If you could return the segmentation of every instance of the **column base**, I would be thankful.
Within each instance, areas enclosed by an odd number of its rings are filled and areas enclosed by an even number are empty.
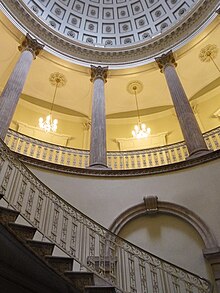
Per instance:
[[[201,150],[197,150],[192,153],[186,158],[187,160],[196,158],[204,155],[209,154],[213,152],[212,150],[204,149],[199,149]]]
[[[96,162],[98,163],[93,163],[87,167],[87,169],[91,169],[102,170],[113,170],[105,164],[101,163]]]

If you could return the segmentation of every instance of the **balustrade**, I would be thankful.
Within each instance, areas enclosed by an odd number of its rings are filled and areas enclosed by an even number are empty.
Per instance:
[[[149,292],[160,293],[212,293],[211,284],[206,280],[177,266],[163,260],[139,248],[114,234],[89,218],[64,200],[48,188],[29,171],[16,157],[2,141],[0,141],[0,193],[4,195],[4,199],[11,208],[18,210],[23,218],[33,226],[37,228],[42,237],[54,243],[58,247],[67,255],[74,258],[74,270],[82,270],[91,271],[98,275],[117,288],[117,292],[130,292],[145,293]],[[22,152],[39,154],[39,158],[45,156],[45,160],[51,157],[51,148],[46,144],[34,145],[31,139],[27,141],[17,134],[12,137],[13,131],[7,135],[8,143],[14,150]],[[134,152],[127,157],[130,160],[135,157],[134,168],[141,162],[141,156],[144,155],[148,163],[148,156],[151,155],[152,164],[160,164],[161,160],[155,159],[154,154],[145,152],[139,152],[138,155]],[[54,147],[54,159],[58,151],[57,161],[60,163],[63,155],[63,148]],[[119,165],[120,163],[120,157],[116,154],[110,158]],[[178,154],[178,148],[184,156],[183,144],[179,144],[175,150],[177,156]],[[84,154],[88,155],[88,152],[77,151],[77,156],[82,158]],[[66,151],[64,163],[68,161],[68,153]],[[81,165],[85,164],[85,160],[78,160]],[[75,154],[73,150],[69,150],[70,154]],[[33,144],[35,148],[33,151]],[[172,154],[170,158],[172,161]]]
[[[9,130],[5,140],[5,142],[11,150],[26,156],[53,163],[78,168],[87,168],[89,165],[89,151],[64,147],[45,142],[32,138],[11,130]],[[188,156],[188,152],[184,142],[177,143],[161,147],[131,151],[121,151],[107,152],[107,162],[109,167],[114,170],[121,170],[134,169],[147,168],[171,164],[185,160]],[[219,127],[204,134],[204,138],[208,148],[209,149],[214,151],[220,149],[220,127]]]

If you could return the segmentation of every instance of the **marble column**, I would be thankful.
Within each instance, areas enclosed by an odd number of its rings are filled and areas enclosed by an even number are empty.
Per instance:
[[[98,169],[108,169],[107,163],[106,144],[106,125],[105,108],[105,104],[104,85],[107,81],[107,77],[108,67],[104,67],[98,66],[99,67],[91,66],[91,81],[94,85],[93,89],[92,108],[91,128],[90,149],[90,163],[89,168]]]
[[[14,113],[21,93],[31,65],[33,60],[38,55],[40,51],[43,47],[43,45],[38,43],[38,41],[27,34],[21,45],[18,48],[21,53],[20,57],[15,66],[15,67],[8,80],[0,97],[0,137],[3,141],[6,135]]]
[[[189,158],[191,158],[203,155],[209,152],[205,142],[201,131],[195,117],[180,80],[178,76],[175,68],[177,64],[174,57],[171,51],[155,59],[159,67],[164,74],[166,79],[167,83],[173,102],[174,106],[180,125],[185,142],[188,149],[189,154]]]

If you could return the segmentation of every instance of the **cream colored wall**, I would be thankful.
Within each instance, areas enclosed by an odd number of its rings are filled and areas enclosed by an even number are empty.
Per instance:
[[[151,128],[151,134],[156,135],[160,133],[167,132],[168,134],[166,138],[167,140],[167,144],[171,144],[183,140],[183,138],[177,118],[175,114],[174,115],[174,110],[168,110],[164,113],[160,113],[152,115],[145,116],[141,118],[141,121]],[[115,141],[115,139],[124,138],[132,138],[132,131],[134,128],[134,126],[137,122],[137,118],[126,118],[128,119],[107,120],[107,146],[109,150],[118,150],[118,145]],[[127,149],[122,149],[125,150]]]
[[[220,88],[219,91],[215,92],[214,96],[210,97],[212,98],[201,100],[196,107],[196,112],[198,113],[199,117],[200,120],[203,127],[204,131],[207,131],[220,126],[220,117],[214,117],[214,115],[213,115],[216,111],[220,109]]]
[[[142,203],[144,196],[155,195],[162,201],[170,201],[181,205],[192,210],[206,222],[220,243],[220,228],[219,230],[220,216],[219,210],[220,200],[219,194],[220,186],[219,176],[220,164],[220,159],[212,162],[188,169],[159,175],[125,178],[100,178],[69,175],[46,171],[31,167],[31,170],[45,183],[56,192],[77,208],[106,227],[109,227],[115,218],[125,210],[134,205]],[[206,276],[206,265],[201,253],[202,246],[201,241],[192,229],[175,219],[167,217],[168,218],[160,218],[142,219],[141,228],[137,223],[128,228],[128,238],[139,245],[150,249],[152,253],[160,256],[188,269],[202,276]],[[152,229],[147,232],[147,228],[145,228],[145,222],[154,223],[156,231],[151,236]],[[176,247],[177,251],[170,256],[170,250],[169,243],[164,243],[169,236],[172,241],[172,247]],[[146,245],[149,236],[153,237],[151,242],[148,248]],[[182,244],[188,248],[182,249]],[[182,250],[182,256],[178,255]],[[153,244],[157,242],[158,240],[158,245]],[[160,234],[157,229],[161,230]]]
[[[202,276],[207,276],[212,277],[210,266],[204,260],[202,252],[204,245],[198,233],[187,223],[173,216],[159,214],[161,215],[155,215],[138,218],[126,225],[122,230],[119,235],[147,251],[154,253],[157,252],[157,256],[164,258],[172,263],[179,264],[184,268],[195,267],[195,263],[196,261],[196,266],[200,268],[197,272]]]
[[[45,118],[49,113],[49,111],[43,110],[39,107],[32,105],[26,101],[20,100],[16,109],[15,113],[13,117],[13,121],[9,127],[17,131],[17,123],[21,122],[26,124],[26,128],[23,133],[34,137],[38,139],[43,140],[50,141],[50,138],[48,138],[48,134],[43,131],[33,135],[32,128],[37,128],[39,129],[38,125],[38,121],[40,117]],[[53,118],[58,118],[58,129],[56,133],[62,135],[69,137],[67,146],[70,147],[80,148],[84,148],[84,133],[83,124],[84,120],[81,118],[76,118],[72,119],[67,115],[62,114],[53,112]],[[62,136],[59,141],[58,137],[56,143],[62,145]]]
[[[69,136],[68,145],[69,147],[89,149],[90,141],[90,130],[86,130],[86,128],[82,125],[88,121],[88,119],[79,117],[73,117],[63,114],[54,112],[54,116],[59,120],[57,133],[63,135]],[[151,134],[156,135],[160,133],[167,132],[166,140],[168,145],[183,140],[183,138],[179,124],[174,109],[166,110],[166,111],[141,117],[142,121],[148,125],[151,129]],[[218,127],[220,124],[220,118],[213,118],[213,113],[220,108],[220,90],[211,95],[199,100],[193,101],[192,105],[197,105],[196,110],[198,121],[202,128],[202,131],[206,131]],[[132,137],[131,133],[135,124],[137,123],[137,117],[132,118],[116,119],[107,119],[107,149],[110,151],[119,150],[119,145],[115,140],[122,138],[130,138]],[[40,116],[45,117],[49,112],[42,108],[20,99],[13,118],[13,123],[11,123],[11,128],[17,130],[15,123],[17,121],[23,122],[31,127],[38,127],[38,120]],[[51,141],[43,131],[40,135],[39,132],[35,137],[42,140]],[[62,145],[62,140],[56,142]],[[27,131],[25,134],[30,135]]]

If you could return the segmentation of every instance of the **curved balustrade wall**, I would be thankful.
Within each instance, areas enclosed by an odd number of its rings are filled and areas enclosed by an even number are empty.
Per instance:
[[[29,157],[45,161],[70,167],[85,168],[89,166],[89,151],[85,150],[75,149],[51,144],[32,138],[11,130],[9,130],[7,135],[5,141],[9,148],[13,151]],[[110,168],[114,170],[123,170],[145,168],[160,166],[166,165],[183,161],[187,158],[188,152],[184,142],[181,142],[161,147],[134,151],[107,152],[107,161]],[[214,151],[220,149],[220,127],[204,134],[205,141],[209,149]]]
[[[137,293],[153,292],[161,293],[165,292],[174,293],[178,292],[185,293],[211,293],[212,289],[210,283],[206,280],[198,276],[159,258],[141,249],[112,233],[91,219],[69,204],[46,186],[29,171],[4,144],[0,140],[0,190],[9,206],[20,212],[20,214],[46,238],[49,239],[68,255],[74,258],[74,268],[91,271],[97,274],[111,284],[118,288],[118,292],[132,292]]]

